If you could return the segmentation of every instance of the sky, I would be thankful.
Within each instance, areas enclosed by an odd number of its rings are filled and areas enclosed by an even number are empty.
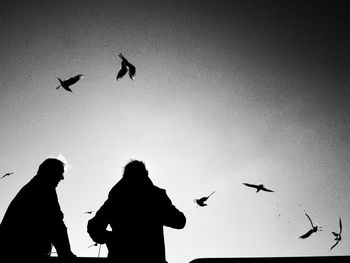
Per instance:
[[[0,130],[0,173],[15,172],[0,180],[0,221],[13,197],[35,174],[41,162],[48,157],[64,155],[70,167],[57,189],[73,252],[79,257],[97,257],[98,247],[88,247],[93,243],[86,231],[87,222],[93,215],[83,214],[90,210],[96,211],[106,199],[110,189],[122,176],[123,168],[130,159],[144,160],[153,183],[166,190],[174,205],[185,214],[188,223],[183,230],[164,228],[167,260],[173,263],[188,262],[196,258],[210,257],[320,256],[349,255],[350,185],[350,93],[348,88],[350,83],[349,18],[343,1],[109,1],[17,1],[1,0],[0,5]],[[135,81],[126,77],[115,81],[120,66],[119,51],[136,67]],[[83,73],[85,77],[72,87],[73,93],[58,88],[58,78],[65,79]],[[324,229],[303,240],[297,238],[311,228],[305,213]],[[343,240],[331,251],[334,241],[332,231],[339,232],[339,216],[343,223]],[[241,183],[263,184],[276,192],[256,192]],[[214,192],[207,202],[208,206],[197,208],[194,200]],[[106,246],[101,247],[101,256],[107,256]]]

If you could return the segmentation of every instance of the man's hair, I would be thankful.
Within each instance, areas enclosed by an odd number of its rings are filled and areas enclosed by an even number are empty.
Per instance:
[[[65,163],[60,160],[59,160],[55,158],[49,158],[45,160],[40,164],[37,174],[45,174],[53,171],[54,170],[61,168],[64,168],[65,164]]]
[[[139,177],[148,176],[148,172],[145,166],[144,162],[137,160],[132,160],[124,167],[124,171],[123,176],[125,178],[136,177],[134,176]]]

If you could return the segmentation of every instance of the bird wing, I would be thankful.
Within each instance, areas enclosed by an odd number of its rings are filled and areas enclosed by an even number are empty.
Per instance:
[[[127,61],[124,56],[120,53],[119,52],[119,56],[124,62]]]
[[[127,65],[129,69],[129,77],[133,80],[135,79],[136,69],[136,67],[129,63]]]
[[[340,242],[338,241],[329,249],[331,250]]]
[[[126,66],[124,62],[122,62],[121,65],[122,66],[117,75],[116,79],[118,80],[124,76],[127,72],[128,71]]]
[[[249,187],[258,188],[258,186],[253,184],[243,183],[245,185]]]
[[[272,190],[268,189],[264,187],[260,190],[262,190],[268,192],[275,192]]]
[[[73,93],[72,90],[68,87],[70,86],[62,86],[64,89],[72,93]]]
[[[340,217],[339,219],[340,232],[339,235],[342,231],[342,222]]]
[[[312,227],[314,227],[312,221],[310,217],[305,213],[305,214],[308,218],[310,222]]]
[[[130,63],[129,62],[120,52],[119,55],[119,56],[126,65],[129,66]]]
[[[311,228],[308,232],[298,238],[304,239],[310,236],[313,232],[313,231]]]

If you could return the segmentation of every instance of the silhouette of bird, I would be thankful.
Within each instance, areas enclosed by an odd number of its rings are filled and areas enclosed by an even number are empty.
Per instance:
[[[85,214],[91,214],[95,211],[87,211],[85,212],[83,213]]]
[[[263,184],[256,185],[254,184],[242,183],[245,185],[249,187],[256,188],[256,192],[257,194],[260,190],[268,192],[275,192],[269,189],[265,188]]]
[[[216,191],[212,192],[209,196],[200,198],[201,199],[194,199],[194,202],[197,203],[197,208],[198,206],[198,205],[202,207],[205,206],[207,206],[207,204],[203,202],[207,201],[210,196],[215,193],[215,192]]]
[[[128,72],[130,79],[134,80],[135,78],[136,71],[136,67],[130,63],[128,61],[120,52],[119,55],[119,56],[122,60],[121,64],[121,68],[118,73],[116,79],[119,80],[121,78]]]
[[[70,90],[70,86],[71,86],[77,82],[81,79],[84,78],[84,75],[80,74],[78,75],[77,75],[68,79],[63,81],[59,78],[58,79],[60,83],[60,85],[55,89],[59,89],[59,87],[61,87],[70,92],[72,92],[71,88]]]
[[[312,228],[307,232],[303,235],[298,238],[304,239],[307,238],[313,233],[314,233],[318,231],[322,231],[322,227],[318,227],[317,223],[315,226],[314,226],[312,221],[308,214],[305,213],[305,214],[309,220],[311,224],[311,226]]]
[[[15,173],[14,172],[11,172],[4,174],[0,179],[4,179],[3,178],[11,175]]]
[[[335,239],[333,239],[337,242],[329,249],[331,250],[341,241],[342,237],[341,238],[342,228],[342,222],[340,216],[339,218],[339,225],[340,229],[339,233],[333,232],[332,232],[335,237]]]

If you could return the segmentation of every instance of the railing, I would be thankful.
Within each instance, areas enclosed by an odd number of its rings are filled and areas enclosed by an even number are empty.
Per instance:
[[[314,263],[312,262],[319,263],[342,263],[349,262],[350,256],[312,256],[308,257],[251,257],[229,258],[200,258],[190,261],[190,263]],[[108,258],[82,257],[78,257],[74,263],[106,263]],[[51,257],[47,263],[61,263],[60,259],[56,257]]]

